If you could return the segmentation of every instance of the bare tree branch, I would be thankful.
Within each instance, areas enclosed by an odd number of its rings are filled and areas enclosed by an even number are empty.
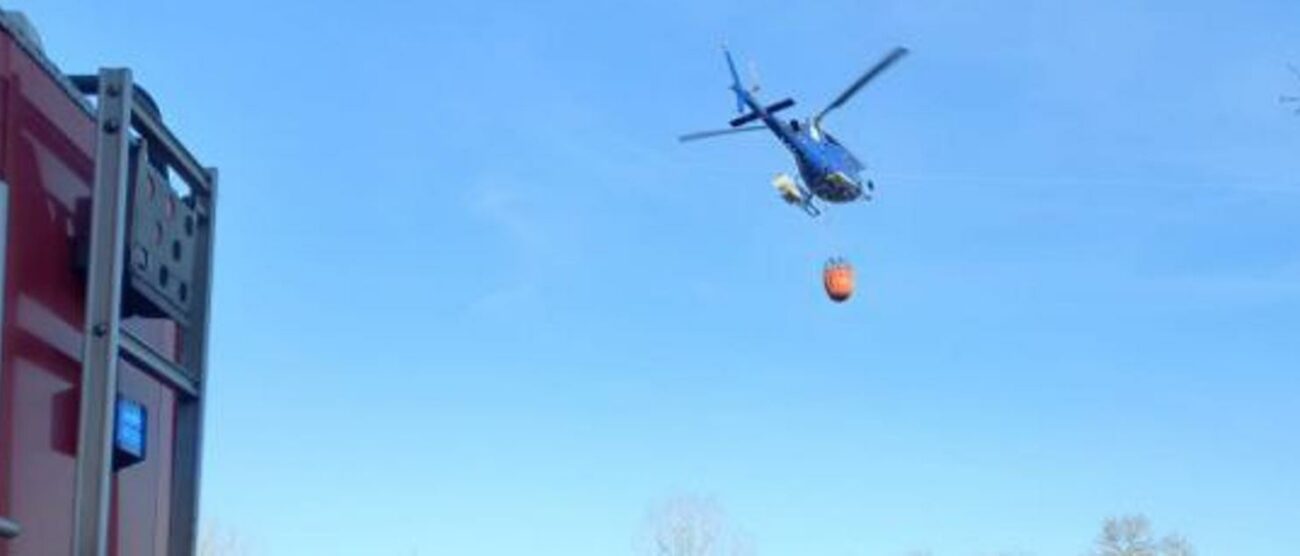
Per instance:
[[[1191,545],[1184,537],[1177,535],[1170,535],[1165,537],[1161,544],[1161,556],[1195,556],[1195,550]]]
[[[195,554],[199,556],[248,556],[253,553],[245,540],[235,531],[212,521],[205,521],[201,526]]]
[[[1108,518],[1105,522],[1101,532],[1096,540],[1092,556],[1195,556],[1194,550],[1188,541],[1181,536],[1173,535],[1168,536],[1158,543],[1154,540],[1151,524],[1145,516],[1138,515]]]
[[[721,509],[713,500],[694,496],[680,496],[669,500],[653,509],[647,519],[648,539],[644,544],[649,547],[649,556],[751,556],[756,553],[752,544],[729,526]]]

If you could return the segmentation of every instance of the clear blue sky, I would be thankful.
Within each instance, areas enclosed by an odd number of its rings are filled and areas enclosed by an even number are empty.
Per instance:
[[[241,532],[261,554],[629,555],[650,504],[680,492],[714,495],[766,555],[894,555],[925,548],[940,556],[1019,551],[1077,556],[1109,514],[1145,511],[1161,531],[1181,530],[1206,554],[1278,555],[1300,545],[1300,122],[1276,102],[1299,87],[1284,65],[1300,59],[1300,4],[1293,1],[857,2],[465,2],[4,2],[27,11],[43,32],[48,51],[68,72],[129,64],[196,152],[223,172],[203,505],[206,517]],[[677,133],[722,125],[734,110],[718,46],[723,41],[758,67],[768,98],[789,94],[813,111],[895,43],[915,51],[827,124],[873,168],[879,200],[833,210],[828,222],[812,222],[779,202],[767,181],[793,165],[771,138],[755,135],[681,146]],[[835,307],[820,292],[820,264],[835,253],[857,262],[860,297]]]

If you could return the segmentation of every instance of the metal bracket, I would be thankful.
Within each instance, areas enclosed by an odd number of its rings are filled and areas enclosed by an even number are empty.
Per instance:
[[[199,383],[190,376],[187,371],[159,353],[134,334],[128,330],[123,330],[120,339],[122,355],[131,362],[145,369],[149,369],[170,385],[188,397],[197,397],[199,393]]]
[[[21,534],[22,530],[21,526],[16,522],[7,518],[0,517],[0,539],[11,540],[16,538]]]
[[[124,301],[125,314],[156,318],[161,317],[171,318],[183,326],[190,325],[191,296],[190,289],[194,279],[193,267],[198,215],[191,205],[195,197],[183,198],[173,190],[165,168],[157,167],[150,142],[141,139],[131,155],[128,232],[128,284]]]

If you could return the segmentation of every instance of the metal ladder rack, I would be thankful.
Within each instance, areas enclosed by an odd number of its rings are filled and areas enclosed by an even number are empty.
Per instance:
[[[97,75],[71,79],[83,93],[96,96],[97,140],[86,271],[86,305],[76,470],[73,555],[102,556],[107,554],[113,482],[113,434],[119,358],[125,359],[176,389],[168,549],[168,555],[193,555],[196,541],[205,383],[217,174],[214,168],[203,167],[163,124],[147,94],[135,86],[129,69],[103,69]],[[187,184],[194,214],[193,274],[188,289],[188,317],[182,324],[181,358],[178,364],[123,327],[123,294],[138,286],[127,278],[127,234],[132,213],[128,194],[141,168],[139,162],[132,173],[132,155],[145,151]]]

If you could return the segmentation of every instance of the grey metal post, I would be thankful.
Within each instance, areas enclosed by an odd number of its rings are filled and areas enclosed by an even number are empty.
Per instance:
[[[176,424],[176,444],[173,459],[171,506],[172,510],[169,553],[174,556],[189,556],[195,553],[195,541],[197,537],[199,506],[199,479],[201,475],[203,416],[206,398],[208,337],[212,281],[211,265],[214,247],[218,173],[216,168],[206,168],[203,176],[206,187],[191,187],[198,211],[196,256],[194,269],[193,298],[195,302],[183,348],[184,359],[183,366],[190,371],[197,382],[196,396],[178,398],[175,420]]]
[[[5,269],[5,264],[7,257],[8,204],[8,184],[0,178],[0,384],[3,384],[4,369],[3,364],[3,347],[4,313]]]
[[[8,205],[8,185],[4,180],[0,179],[0,331],[3,331],[4,311],[4,306],[5,264],[7,256]],[[3,376],[3,367],[0,365],[0,376]],[[4,353],[0,350],[0,362]],[[0,348],[2,348],[2,337],[0,337]]]
[[[5,263],[7,256],[8,202],[8,185],[0,179],[0,331],[3,331],[4,311]],[[16,522],[5,517],[0,517],[0,539],[13,539],[21,534],[21,526]],[[3,338],[0,336],[0,384],[3,384],[3,353],[2,346]]]
[[[73,556],[105,556],[107,551],[112,479],[111,474],[113,411],[117,385],[117,364],[119,353],[119,329],[127,207],[127,183],[133,86],[131,72],[126,69],[105,69],[100,71],[98,98],[98,138],[96,150],[87,277],[86,310],[80,391],[80,405],[75,484]]]

